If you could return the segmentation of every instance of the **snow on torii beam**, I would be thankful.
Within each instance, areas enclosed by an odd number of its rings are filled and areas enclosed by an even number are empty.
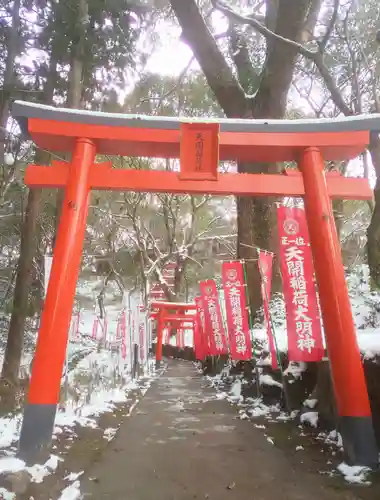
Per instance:
[[[20,438],[20,456],[35,458],[39,451],[49,449],[57,406],[73,302],[83,246],[90,189],[98,189],[247,195],[252,196],[303,196],[311,243],[339,420],[347,462],[356,465],[377,465],[378,455],[368,395],[355,330],[331,204],[330,197],[369,199],[373,196],[366,180],[341,178],[336,175],[326,176],[324,172],[324,160],[349,160],[364,152],[370,142],[370,135],[380,133],[380,115],[362,116],[338,119],[308,120],[191,120],[184,118],[144,117],[54,108],[16,101],[13,107],[13,115],[18,121],[24,134],[35,142],[38,147],[57,152],[72,152],[71,163],[55,163],[50,167],[28,166],[25,179],[30,187],[66,187],[48,290],[44,306]],[[170,158],[180,158],[180,172],[121,170],[112,169],[110,164],[95,164],[97,154]],[[219,174],[218,163],[224,159],[246,162],[272,162],[295,161],[303,175]],[[161,308],[158,317],[159,331],[166,312]]]
[[[262,162],[297,161],[304,148],[317,147],[326,160],[344,160],[354,158],[364,151],[370,140],[370,133],[380,131],[380,116],[374,115],[338,119],[304,120],[233,120],[229,119],[209,120],[191,120],[184,118],[147,117],[62,109],[16,101],[13,107],[13,116],[18,119],[22,129],[39,147],[52,151],[72,151],[77,138],[84,137],[93,141],[98,154],[171,158],[181,158],[181,172],[148,171],[113,169],[111,163],[96,164],[90,170],[89,183],[91,189],[139,191],[226,195],[234,194],[245,196],[304,196],[302,177],[279,175],[217,173],[218,161],[227,160]],[[67,184],[69,169],[67,163],[53,162],[52,166],[28,166],[24,182],[31,187],[62,188]],[[341,178],[335,176],[327,179],[329,195],[334,198],[359,199],[369,199],[373,196],[365,179]],[[195,134],[202,128],[205,141],[204,155],[207,160],[199,171],[194,169]]]

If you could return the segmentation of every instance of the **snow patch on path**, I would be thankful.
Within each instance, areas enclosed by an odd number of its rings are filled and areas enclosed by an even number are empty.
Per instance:
[[[350,466],[343,462],[336,468],[344,477],[346,481],[352,484],[360,484],[369,485],[372,483],[368,479],[369,473],[371,472],[369,468],[360,466]]]
[[[301,415],[300,418],[301,423],[305,424],[306,423],[310,425],[315,428],[317,428],[318,424],[318,419],[319,417],[318,412],[312,411],[308,412],[306,412]]]
[[[62,492],[58,500],[77,500],[81,499],[82,496],[80,490],[80,481],[75,481],[74,483],[66,487]]]

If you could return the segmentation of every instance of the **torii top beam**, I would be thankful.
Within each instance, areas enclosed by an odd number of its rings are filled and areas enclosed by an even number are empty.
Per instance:
[[[177,310],[182,312],[187,311],[195,311],[197,306],[193,303],[182,303],[176,302],[156,301],[152,301],[151,303],[151,307],[153,308],[157,308],[167,310]]]
[[[370,135],[380,133],[380,114],[366,115],[333,119],[295,120],[197,119],[138,116],[56,108],[38,104],[16,101],[13,106],[13,115],[18,121],[24,134],[35,142],[41,148],[53,151],[73,151],[76,139],[85,138],[94,142],[98,154],[168,158],[181,158],[181,173],[152,170],[148,174],[144,171],[112,169],[110,164],[98,164],[90,173],[90,189],[101,189],[183,193],[206,193],[223,195],[290,196],[304,196],[302,177],[292,176],[241,174],[218,174],[218,160],[253,162],[273,162],[296,161],[305,149],[312,147],[318,148],[325,160],[343,160],[352,159],[364,151],[370,142]],[[67,164],[54,162],[52,167],[33,166],[27,169],[25,181],[30,187],[65,187],[69,175]],[[327,181],[330,197],[365,199],[371,198],[372,194],[366,181],[359,179],[340,179],[334,176]]]
[[[180,152],[180,123],[218,123],[220,127],[220,160],[279,161],[297,160],[296,149],[314,146],[318,147],[326,160],[343,160],[353,158],[363,151],[370,141],[370,133],[380,133],[380,114],[365,115],[330,119],[267,120],[225,119],[191,119],[187,117],[175,118],[107,113],[59,108],[20,101],[15,101],[12,110],[13,116],[17,119],[23,132],[33,139],[37,146],[53,151],[72,151],[75,137],[84,137],[95,140],[98,154],[134,156],[167,157],[179,158]]]

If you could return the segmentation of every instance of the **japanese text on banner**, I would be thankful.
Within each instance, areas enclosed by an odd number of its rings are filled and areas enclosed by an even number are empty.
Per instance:
[[[205,328],[209,335],[210,349],[210,355],[219,355],[228,353],[227,341],[222,318],[218,294],[215,282],[213,280],[209,280],[200,283],[200,289],[203,303],[205,318]]]
[[[252,349],[247,308],[243,266],[241,262],[224,262],[222,266],[222,279],[223,283],[227,322],[230,346],[231,356],[233,360],[247,360],[251,359]]]
[[[320,321],[314,277],[314,271],[305,214],[303,208],[296,208],[278,207],[278,223],[280,242],[280,265],[283,283],[283,290],[286,309],[289,360],[309,362],[322,360],[324,354],[321,325]]]

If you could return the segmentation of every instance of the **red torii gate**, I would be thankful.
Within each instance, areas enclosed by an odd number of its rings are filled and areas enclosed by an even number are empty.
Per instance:
[[[155,318],[157,322],[156,360],[156,364],[158,367],[162,360],[163,331],[167,322],[179,322],[188,321],[194,322],[196,317],[195,314],[186,315],[187,312],[196,310],[195,304],[187,303],[170,302],[160,301],[151,301],[151,308],[157,311],[151,312],[151,317]]]
[[[339,428],[349,463],[371,466],[377,464],[378,456],[369,401],[344,274],[339,244],[329,198],[370,199],[373,193],[364,179],[350,179],[324,175],[324,160],[349,160],[364,152],[370,142],[370,133],[380,133],[380,115],[372,115],[336,119],[306,120],[244,120],[240,119],[202,120],[138,116],[63,109],[17,101],[13,105],[13,115],[18,121],[23,132],[41,148],[53,151],[72,151],[71,163],[53,161],[52,166],[28,166],[24,180],[30,188],[65,188],[65,194],[48,290],[44,307],[20,438],[19,454],[27,459],[49,448],[56,411],[74,295],[79,269],[91,189],[139,191],[250,196],[286,196],[303,197],[310,236],[339,419]],[[111,163],[95,163],[96,154],[180,158],[181,172],[123,170],[113,169]],[[218,174],[218,160],[261,162],[297,161],[300,175]]]
[[[163,323],[163,329],[167,328],[169,331],[169,338],[172,328],[177,328],[177,337],[179,334],[178,329],[190,330],[194,332],[192,333],[194,334],[196,318],[181,316],[173,314],[174,315],[169,315],[164,318]],[[160,366],[160,360],[157,360],[156,356],[156,366]],[[160,350],[161,356],[162,359],[162,350],[163,344]],[[163,337],[162,339],[162,345],[163,343]],[[157,342],[156,347],[157,349]],[[157,350],[156,353],[157,355]]]

